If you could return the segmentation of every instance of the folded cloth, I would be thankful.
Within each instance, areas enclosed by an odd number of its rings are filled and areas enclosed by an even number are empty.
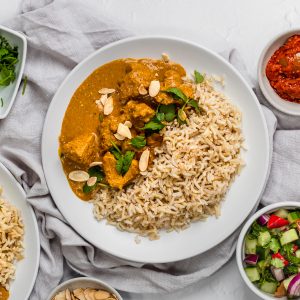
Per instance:
[[[28,78],[27,88],[24,96],[18,93],[16,103],[7,119],[0,121],[0,158],[25,189],[28,200],[34,208],[39,226],[41,242],[41,256],[38,277],[30,299],[35,300],[45,299],[51,290],[64,278],[76,275],[71,269],[85,275],[94,276],[104,280],[121,290],[142,293],[156,293],[167,292],[184,287],[209,276],[227,262],[234,251],[237,232],[220,245],[206,253],[177,263],[159,264],[144,264],[129,262],[109,255],[94,247],[88,243],[72,229],[56,207],[49,193],[43,172],[40,152],[42,128],[48,106],[59,85],[72,68],[90,53],[108,43],[128,36],[131,34],[105,18],[97,8],[97,3],[92,0],[84,1],[52,0],[24,0],[23,5],[23,13],[5,25],[25,33],[28,40],[28,54],[25,71]],[[288,195],[288,190],[281,191],[279,187],[290,188],[300,170],[296,157],[297,145],[297,131],[280,131],[275,134],[275,154],[269,183],[263,199],[265,203],[281,199],[281,193]],[[246,72],[236,52],[232,50],[222,54],[246,76]],[[277,120],[269,109],[264,108],[270,134],[270,141],[272,142]],[[292,171],[294,173],[286,172],[284,185],[280,170]],[[278,195],[274,195],[273,182],[277,185]],[[292,194],[294,198],[300,193],[293,189]]]

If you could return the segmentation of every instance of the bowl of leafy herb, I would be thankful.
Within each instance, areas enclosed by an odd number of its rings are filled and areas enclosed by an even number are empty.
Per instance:
[[[0,119],[4,119],[8,114],[12,106],[17,94],[23,75],[26,57],[27,49],[27,42],[25,37],[23,34],[2,26],[0,26]]]

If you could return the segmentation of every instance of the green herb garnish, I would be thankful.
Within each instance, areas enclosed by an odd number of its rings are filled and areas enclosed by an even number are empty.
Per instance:
[[[90,177],[96,177],[97,179],[96,183],[94,185],[90,186],[87,185],[87,183],[84,184],[83,189],[83,193],[90,193],[95,189],[97,185],[103,181],[105,177],[104,173],[101,167],[99,166],[95,166],[88,169],[88,174],[89,172]]]
[[[27,76],[25,76],[23,84],[22,95],[26,94],[25,93],[26,88],[27,84],[27,80],[28,80]]]
[[[18,60],[18,48],[16,47],[12,47],[4,37],[0,35],[0,86],[7,86],[12,82],[14,81],[16,76],[15,71],[15,65],[17,64]]]
[[[201,111],[198,103],[196,100],[191,99],[191,101],[190,99],[187,103],[187,106],[191,106],[191,107],[195,108],[196,111],[199,112]]]
[[[174,88],[168,88],[168,89],[164,91],[173,95],[174,98],[174,95],[176,99],[180,99],[184,101],[185,102],[189,101],[188,100],[188,97],[178,88],[172,87]]]
[[[111,142],[113,146],[113,147],[110,151],[114,156],[116,160],[116,169],[118,173],[119,174],[123,176],[126,174],[130,167],[132,161],[135,154],[135,152],[131,151],[126,151],[125,154],[123,154],[117,145],[113,142]]]
[[[154,116],[149,122],[145,124],[143,128],[140,129],[145,130],[147,130],[158,131],[164,128],[166,126],[160,122],[156,116]]]
[[[196,84],[202,83],[204,80],[204,76],[196,70],[195,69],[194,74]]]
[[[104,118],[104,115],[103,114],[99,114],[99,121],[102,122]]]
[[[3,107],[4,106],[4,102],[3,98],[0,98],[0,107]]]
[[[146,146],[146,140],[145,136],[136,136],[135,138],[131,139],[131,142],[130,142],[132,146],[138,149],[140,149]]]
[[[174,120],[176,116],[176,108],[175,104],[171,104],[167,105],[160,105],[158,108],[158,113],[157,111],[156,115],[159,120],[158,115],[159,114],[163,114],[163,116],[164,116],[162,121],[164,120],[168,122],[170,122]]]

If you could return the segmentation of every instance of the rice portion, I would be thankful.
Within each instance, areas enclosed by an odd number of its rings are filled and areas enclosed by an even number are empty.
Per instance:
[[[163,146],[155,149],[156,157],[151,168],[136,179],[133,184],[120,191],[108,189],[100,190],[93,201],[94,205],[94,215],[99,220],[106,218],[108,222],[121,230],[138,233],[140,235],[155,239],[159,238],[159,229],[165,229],[169,231],[184,229],[194,221],[203,220],[212,215],[218,216],[220,212],[220,204],[236,175],[240,171],[243,164],[240,153],[243,142],[243,136],[241,130],[241,113],[223,94],[215,90],[209,80],[205,80],[205,82],[197,85],[195,97],[199,102],[199,106],[203,109],[203,113],[188,112],[187,125],[179,125],[175,120],[171,126],[166,126],[161,132],[164,137]]]
[[[1,198],[2,194],[2,189],[0,186],[0,285],[9,290],[9,281],[14,278],[15,272],[15,262],[21,260],[23,257],[23,244],[24,228],[22,220],[19,212],[16,207],[8,203],[8,202]]]

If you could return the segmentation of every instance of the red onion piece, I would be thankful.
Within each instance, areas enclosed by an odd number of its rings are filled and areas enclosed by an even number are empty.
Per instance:
[[[273,266],[271,266],[271,272],[276,280],[279,281],[281,281],[285,279],[285,276],[283,270],[284,269],[276,268]]]
[[[263,226],[267,224],[269,220],[270,216],[265,214],[263,215],[261,215],[257,220],[258,223]]]
[[[244,260],[244,262],[248,265],[256,265],[258,261],[259,256],[255,254],[250,254],[246,256]]]
[[[287,293],[289,297],[299,297],[300,295],[300,273],[298,273],[291,281],[288,286],[288,288]]]

